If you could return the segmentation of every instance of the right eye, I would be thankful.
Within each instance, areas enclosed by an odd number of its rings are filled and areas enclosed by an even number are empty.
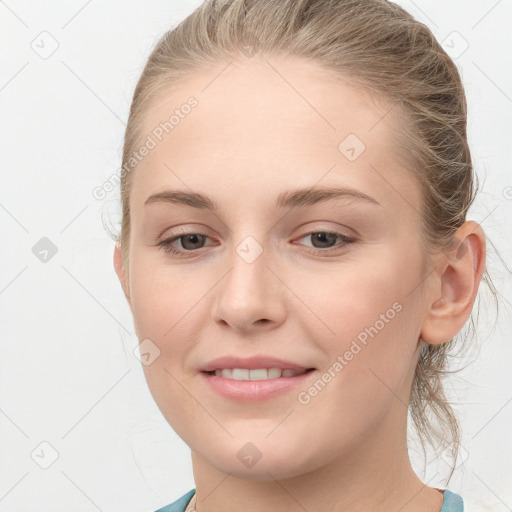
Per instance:
[[[194,252],[203,247],[196,247],[202,245],[206,238],[210,238],[206,234],[198,233],[191,233],[182,234],[168,238],[159,242],[158,245],[160,247],[167,253],[179,256],[187,257],[186,255]],[[180,239],[183,249],[175,249],[174,243]]]

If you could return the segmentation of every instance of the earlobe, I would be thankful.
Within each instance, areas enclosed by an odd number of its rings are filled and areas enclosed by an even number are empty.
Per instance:
[[[126,272],[123,264],[119,242],[116,242],[114,250],[113,260],[116,273],[119,279],[124,293],[127,300],[131,308],[130,296],[129,285]]]
[[[466,221],[457,231],[454,236],[454,241],[447,250],[440,255],[439,264],[442,271],[433,274],[432,278],[437,280],[433,288],[435,291],[428,298],[429,302],[420,337],[430,344],[439,344],[449,341],[460,331],[469,317],[474,303],[485,265],[486,246],[484,233],[481,227],[474,221]]]

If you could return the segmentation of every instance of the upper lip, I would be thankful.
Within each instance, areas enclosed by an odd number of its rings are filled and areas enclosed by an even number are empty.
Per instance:
[[[225,356],[213,360],[205,364],[201,369],[201,371],[209,372],[218,369],[234,369],[232,368],[249,369],[276,368],[298,370],[306,370],[310,368],[296,363],[268,356],[254,356],[245,358],[241,357]]]

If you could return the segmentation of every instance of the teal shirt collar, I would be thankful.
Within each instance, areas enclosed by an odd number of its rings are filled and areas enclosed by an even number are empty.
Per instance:
[[[458,495],[448,490],[444,490],[443,506],[440,512],[464,512],[464,507],[462,498]],[[187,506],[195,493],[195,489],[192,489],[178,500],[171,504],[159,509],[154,512],[184,512]]]

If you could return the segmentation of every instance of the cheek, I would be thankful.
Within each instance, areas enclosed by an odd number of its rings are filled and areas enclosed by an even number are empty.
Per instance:
[[[345,405],[341,409],[331,410],[319,407],[318,414],[330,416],[345,413],[348,406],[354,415],[368,416],[372,410],[377,414],[395,395],[399,393],[412,364],[420,329],[419,304],[414,293],[410,293],[420,282],[421,267],[418,255],[389,254],[387,258],[382,255],[376,262],[365,261],[348,266],[328,275],[316,275],[314,282],[316,288],[311,288],[312,281],[305,281],[297,291],[298,296],[305,297],[309,310],[318,313],[318,318],[309,314],[304,321],[303,327],[322,349],[324,356],[322,371],[327,384],[319,383],[318,390],[311,390],[313,396],[306,390],[305,401],[319,394],[323,395],[317,402],[325,400]],[[312,293],[312,289],[319,291]]]
[[[190,283],[176,272],[167,272],[159,270],[144,270],[134,273],[132,283],[132,300],[133,314],[137,335],[140,341],[148,339],[157,347],[158,355],[151,363],[142,366],[148,387],[155,402],[166,419],[179,436],[187,441],[192,433],[191,424],[204,422],[204,418],[187,391],[190,384],[188,380],[190,376],[185,367],[189,353],[194,347],[194,342],[201,328],[199,322],[204,321],[205,312],[201,307],[206,291],[200,279],[196,278]]]
[[[417,263],[393,254],[386,255],[381,253],[376,261],[363,260],[350,262],[321,272],[316,272],[307,277],[295,281],[294,290],[303,303],[296,302],[304,313],[304,329],[311,329],[314,324],[318,338],[319,334],[326,342],[330,353],[334,349],[348,348],[351,340],[358,337],[363,341],[370,331],[375,334],[375,328],[383,338],[395,337],[404,327],[404,310],[412,312],[409,306],[412,298],[409,294],[419,281],[419,267]]]
[[[139,339],[146,338],[152,338],[163,352],[167,352],[172,344],[173,351],[179,350],[179,344],[187,341],[188,331],[192,324],[198,327],[198,311],[204,312],[202,303],[208,291],[215,283],[209,284],[208,280],[193,274],[180,273],[179,269],[154,265],[150,262],[143,265],[141,261],[138,267],[134,267],[134,272],[132,277],[131,296],[134,320]]]

